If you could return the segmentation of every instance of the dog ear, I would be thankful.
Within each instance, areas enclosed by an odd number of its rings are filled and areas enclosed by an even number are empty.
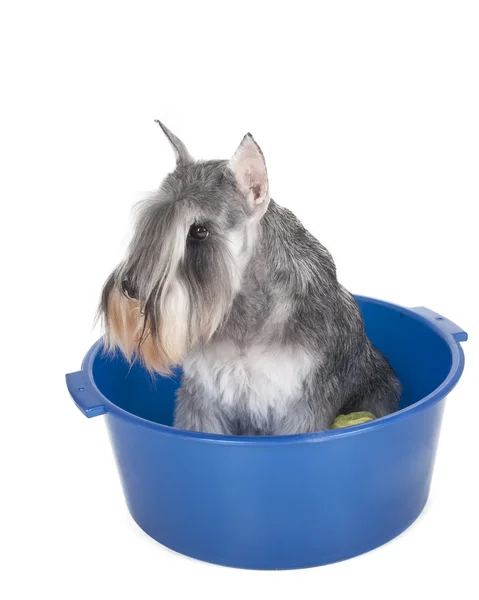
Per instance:
[[[154,120],[161,128],[171,144],[175,152],[177,164],[184,164],[193,163],[194,159],[192,158],[183,142],[166,127],[163,123],[158,120]]]
[[[239,188],[244,195],[251,209],[261,208],[265,212],[269,202],[269,188],[266,165],[264,156],[259,146],[255,141],[250,133],[247,133],[238,148],[228,164],[229,169],[233,172]]]

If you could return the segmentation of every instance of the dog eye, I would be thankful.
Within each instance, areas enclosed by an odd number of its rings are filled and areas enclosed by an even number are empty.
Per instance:
[[[209,234],[209,232],[207,228],[202,225],[199,225],[195,224],[190,227],[188,236],[194,239],[199,240],[203,240],[207,238]]]
[[[124,293],[125,294],[131,299],[138,299],[138,295],[137,291],[128,280],[129,279],[124,279],[121,284],[122,289]]]

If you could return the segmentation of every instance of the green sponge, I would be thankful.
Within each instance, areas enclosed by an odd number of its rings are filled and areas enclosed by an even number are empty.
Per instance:
[[[335,419],[330,429],[335,429],[354,426],[368,422],[377,418],[371,413],[366,411],[360,412],[353,412],[349,414],[345,415],[341,414]]]

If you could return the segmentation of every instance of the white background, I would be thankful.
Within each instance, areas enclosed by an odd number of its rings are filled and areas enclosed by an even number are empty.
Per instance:
[[[212,2],[55,2],[3,2],[0,17],[1,93],[0,97],[2,386],[1,451],[1,585],[3,598],[272,598],[319,597],[391,599],[445,594],[464,599],[477,598],[478,474],[478,300],[479,18],[477,2],[450,1]],[[137,528],[127,513],[102,417],[87,421],[69,400],[63,373],[78,370],[83,355],[100,332],[91,328],[102,282],[119,259],[128,239],[130,207],[158,184],[173,164],[173,156],[154,119],[161,118],[199,158],[229,158],[246,132],[251,131],[265,152],[274,199],[292,209],[335,256],[340,280],[352,291],[410,306],[424,305],[460,323],[469,333],[464,376],[448,401],[430,500],[421,518],[397,540],[364,556],[332,566],[293,572],[251,572],[212,566],[177,555],[151,540]]]

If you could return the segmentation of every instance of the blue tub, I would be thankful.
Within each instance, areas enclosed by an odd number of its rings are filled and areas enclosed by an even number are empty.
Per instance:
[[[120,357],[104,356],[100,340],[87,352],[81,371],[67,375],[68,389],[79,409],[88,417],[105,415],[128,507],[136,523],[153,538],[182,554],[222,565],[256,569],[288,569],[321,565],[353,557],[387,542],[407,528],[420,515],[428,496],[445,401],[463,371],[464,357],[460,344],[468,335],[449,320],[425,308],[408,309],[364,297],[357,297],[371,341],[387,356],[403,385],[403,396],[398,413],[361,426],[306,435],[271,437],[231,437],[180,431],[171,427],[178,379],[154,379],[137,363],[132,368]]]

